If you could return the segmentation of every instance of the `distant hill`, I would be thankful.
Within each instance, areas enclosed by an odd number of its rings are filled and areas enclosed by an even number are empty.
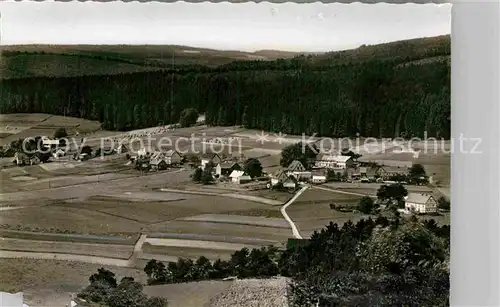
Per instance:
[[[449,35],[441,35],[443,36],[429,37],[398,41],[374,45],[363,45],[355,49],[331,52],[326,53],[309,57],[309,61],[316,65],[334,65],[361,62],[375,59],[382,60],[394,60],[399,59],[420,60],[424,58],[442,56],[444,53],[448,58],[451,53],[451,39]]]
[[[114,74],[165,70],[174,67],[205,67],[212,68],[237,62],[272,61],[279,59],[291,59],[300,56],[307,65],[314,66],[333,66],[341,64],[349,64],[376,59],[380,60],[399,59],[414,63],[425,63],[436,60],[449,60],[450,50],[450,35],[414,39],[367,46],[363,45],[355,49],[323,53],[295,52],[272,50],[261,50],[254,52],[228,51],[172,45],[26,45],[0,46],[0,79],[20,78],[42,76],[116,75]],[[242,67],[240,64],[232,67]]]
[[[67,76],[113,74],[161,70],[168,69],[174,66],[199,66],[214,67],[235,61],[256,60],[262,60],[267,61],[271,60],[291,58],[299,54],[292,52],[270,51],[249,52],[235,51],[227,51],[171,45],[15,45],[11,46],[0,46],[0,79],[41,76]]]

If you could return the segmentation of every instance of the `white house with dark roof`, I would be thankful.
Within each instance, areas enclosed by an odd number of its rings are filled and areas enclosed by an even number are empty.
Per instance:
[[[206,153],[202,155],[201,160],[201,168],[204,169],[207,164],[211,162],[215,165],[221,162],[222,160],[220,156],[216,153]]]
[[[234,170],[242,170],[242,167],[236,162],[233,161],[229,162],[224,162],[218,163],[215,169],[215,174],[219,176],[225,175],[224,176],[230,175]]]
[[[252,180],[250,176],[245,173],[244,171],[238,170],[233,170],[229,176],[230,177],[232,182],[235,183],[241,184],[242,183],[248,182]]]
[[[327,154],[325,155],[321,155],[316,161],[315,166],[318,168],[339,169],[343,169],[352,168],[354,163],[353,158],[349,156],[337,155],[333,155]]]
[[[409,212],[424,213],[433,213],[437,212],[437,202],[433,196],[429,194],[421,193],[409,193],[407,197],[405,197],[405,210]]]

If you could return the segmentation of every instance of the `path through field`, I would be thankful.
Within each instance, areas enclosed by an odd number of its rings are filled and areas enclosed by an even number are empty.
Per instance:
[[[295,238],[299,239],[303,239],[298,230],[295,224],[286,212],[286,208],[287,208],[304,192],[309,188],[308,186],[304,186],[284,205],[282,206],[281,211],[281,212],[283,216],[287,221],[290,225],[292,229],[292,232]]]

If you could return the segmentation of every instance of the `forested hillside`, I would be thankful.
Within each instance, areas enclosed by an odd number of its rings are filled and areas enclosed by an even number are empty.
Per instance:
[[[428,135],[448,138],[450,133],[450,67],[449,63],[450,45],[449,36],[370,46],[364,46],[354,50],[320,55],[310,55],[272,61],[238,61],[216,67],[192,66],[169,70],[103,75],[64,77],[38,77],[0,80],[0,113],[25,112],[39,112],[101,120],[105,129],[131,129],[176,122],[182,109],[193,107],[206,114],[207,123],[213,125],[237,125],[292,134],[317,134],[325,136],[353,136],[359,133],[363,136],[383,137],[406,136],[423,136],[425,130]]]
[[[292,58],[298,53],[277,51],[268,51],[264,50],[255,52],[226,51],[171,45],[12,45],[10,46],[0,46],[0,79],[22,78],[39,76],[58,77],[69,77],[74,76],[131,73],[149,71],[155,71],[169,69],[173,66],[181,68],[193,67],[197,68],[206,67],[215,67],[235,61],[252,60],[274,60],[280,58]]]

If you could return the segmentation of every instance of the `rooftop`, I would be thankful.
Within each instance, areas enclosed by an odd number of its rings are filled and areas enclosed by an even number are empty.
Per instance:
[[[432,195],[424,193],[409,193],[405,200],[407,202],[415,203],[420,204],[425,204],[432,196]]]
[[[324,161],[341,162],[346,162],[352,158],[350,156],[336,155],[321,155],[318,160],[320,161]]]

